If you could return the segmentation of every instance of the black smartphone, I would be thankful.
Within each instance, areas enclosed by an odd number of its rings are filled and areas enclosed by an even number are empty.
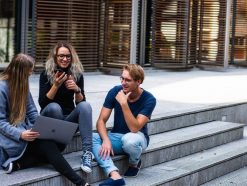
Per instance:
[[[54,73],[60,72],[63,73],[63,70],[61,69],[56,69],[55,68]]]
[[[58,73],[59,77],[64,71],[62,69],[58,68],[54,70],[55,75],[58,71]]]

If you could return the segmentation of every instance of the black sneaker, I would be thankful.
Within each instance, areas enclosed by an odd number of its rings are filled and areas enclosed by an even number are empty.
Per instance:
[[[130,165],[124,175],[124,177],[137,177],[141,167],[141,163],[142,163],[140,159],[137,165],[137,167],[130,167]]]
[[[101,186],[124,186],[125,184],[125,182],[123,178],[122,178],[115,180],[111,179],[113,178],[109,178],[103,182],[98,185]]]

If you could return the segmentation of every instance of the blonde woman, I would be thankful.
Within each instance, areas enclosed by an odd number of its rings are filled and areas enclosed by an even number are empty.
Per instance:
[[[68,121],[78,123],[82,142],[82,146],[81,169],[88,173],[92,171],[91,165],[92,157],[92,109],[90,105],[86,100],[84,90],[83,66],[82,65],[75,50],[72,45],[66,42],[58,42],[53,48],[50,53],[46,62],[46,69],[40,74],[39,102],[41,109],[41,115],[54,118]]]
[[[55,142],[48,140],[44,140],[36,139],[40,134],[31,130],[31,129],[38,115],[38,113],[29,90],[29,83],[28,78],[32,73],[34,65],[34,61],[32,57],[24,54],[17,54],[12,60],[9,65],[0,76],[0,154],[0,164],[7,173],[10,173],[17,170],[31,167],[39,163],[46,162],[51,163],[56,170],[66,177],[72,182],[77,185],[90,185],[77,175],[60,153],[65,147],[61,144],[56,144]]]

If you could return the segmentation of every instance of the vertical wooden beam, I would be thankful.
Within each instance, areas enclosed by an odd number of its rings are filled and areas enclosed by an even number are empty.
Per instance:
[[[37,57],[35,56],[36,52],[36,21],[37,23],[36,16],[36,0],[33,0],[32,3],[32,29],[31,27],[32,31],[31,46],[31,50],[30,55],[33,57]]]
[[[28,25],[29,9],[29,1],[23,0],[21,6],[21,38],[20,36],[21,44],[20,51],[24,53],[28,53],[28,49],[27,44],[28,40],[27,36],[28,38]]]
[[[146,59],[145,55],[146,41],[146,27],[147,11],[147,0],[142,0],[142,9],[141,26],[141,30],[139,31],[141,35],[140,40],[140,55],[139,59],[140,59],[139,63],[142,67],[145,63],[145,59]]]
[[[185,66],[189,65],[188,64],[189,58],[189,46],[190,30],[190,16],[191,8],[190,6],[191,0],[188,0],[186,6],[187,11],[186,12],[185,14],[187,14],[186,17],[187,17],[186,20],[186,29],[185,27],[186,33],[187,33],[185,37],[186,39],[184,40],[185,44],[184,42],[184,46],[186,49],[186,55],[185,53],[186,57],[184,58],[186,58],[184,62]]]
[[[198,16],[199,11],[198,11],[200,7],[197,6],[199,6],[199,2],[197,0],[193,0],[192,2],[192,6],[191,11],[192,11],[191,26],[191,36],[190,53],[190,59],[189,59],[191,64],[196,64],[197,62],[197,56],[198,58],[197,51],[197,41],[198,33],[197,29],[198,27]]]
[[[230,60],[229,64],[234,64],[234,60],[235,44],[235,40],[236,26],[236,22],[237,6],[237,0],[233,0],[233,5],[232,18],[231,22],[232,20],[231,28],[232,26],[231,31],[232,33],[230,37],[231,37],[231,47]]]
[[[226,13],[226,20],[225,35],[225,42],[224,57],[224,68],[227,68],[229,63],[229,45],[230,29],[230,24],[231,10],[232,0],[227,0]]]

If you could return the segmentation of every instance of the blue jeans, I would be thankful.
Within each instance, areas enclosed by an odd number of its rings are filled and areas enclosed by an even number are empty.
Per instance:
[[[60,105],[54,102],[49,104],[42,110],[41,115],[54,118],[68,121],[78,123],[79,125],[79,129],[82,142],[82,150],[84,151],[86,150],[92,152],[92,109],[89,103],[88,103],[84,101],[77,104],[75,108],[69,115],[65,116]]]
[[[122,154],[127,154],[129,157],[129,163],[135,165],[137,165],[140,159],[141,155],[141,154],[147,147],[147,142],[145,137],[143,133],[141,132],[135,133],[131,133],[131,132],[126,134],[114,133],[108,132],[108,136],[111,142],[113,150],[115,155]],[[97,133],[93,133],[93,153],[95,158],[99,164],[103,169],[103,170],[107,177],[113,171],[118,171],[118,169],[114,164],[111,157],[107,159],[102,159],[99,155],[100,147],[101,149],[102,140],[99,134]]]

